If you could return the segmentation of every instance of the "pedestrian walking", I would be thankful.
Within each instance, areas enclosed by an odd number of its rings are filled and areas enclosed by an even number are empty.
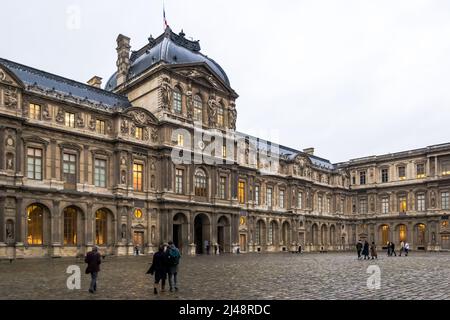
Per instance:
[[[167,258],[164,249],[164,245],[160,245],[158,251],[153,255],[153,259],[152,264],[147,273],[148,274],[154,275],[154,294],[158,294],[158,288],[160,285],[161,291],[165,291],[165,285],[167,276],[168,268]]]
[[[393,255],[397,256],[395,250],[395,246],[394,242],[391,242],[391,247],[390,245],[391,251],[391,257]]]
[[[404,247],[405,251],[405,256],[409,256],[408,255],[410,249],[410,246],[408,242],[405,243],[405,249]]]
[[[364,260],[369,259],[369,243],[365,240],[363,248],[362,255],[364,256]]]
[[[359,240],[356,245],[357,252],[358,258],[358,260],[361,259],[361,254],[363,246],[361,240]]]
[[[399,256],[402,256],[403,251],[404,253],[405,245],[405,244],[402,240],[400,244],[400,249]]]
[[[97,282],[98,272],[100,271],[101,257],[100,253],[98,251],[98,247],[94,246],[91,252],[87,253],[86,257],[85,258],[85,263],[87,263],[87,267],[85,273],[91,275],[91,281],[89,291],[90,293],[94,293],[97,289]]]
[[[372,261],[375,257],[377,260],[377,252],[375,242],[372,242],[370,249],[370,250]]]
[[[178,291],[177,280],[178,269],[179,263],[181,256],[179,249],[177,248],[176,247],[172,241],[171,241],[167,244],[169,244],[167,251],[166,251],[168,267],[168,275],[170,290],[170,292],[173,292],[173,290]]]
[[[393,255],[391,253],[391,243],[389,240],[387,243],[387,252],[388,256],[389,256]]]

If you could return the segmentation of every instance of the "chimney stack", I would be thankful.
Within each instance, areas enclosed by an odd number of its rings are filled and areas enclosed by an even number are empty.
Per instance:
[[[307,148],[303,150],[303,152],[309,155],[314,155],[314,153],[315,149],[311,147],[312,148]]]
[[[130,42],[130,38],[120,34],[117,39],[117,55],[118,53],[117,65],[118,69],[117,74],[117,86],[119,86],[126,82],[130,65],[130,48],[131,50]]]
[[[87,83],[89,85],[93,87],[100,88],[101,88],[102,82],[102,78],[97,76],[95,76],[91,78]]]

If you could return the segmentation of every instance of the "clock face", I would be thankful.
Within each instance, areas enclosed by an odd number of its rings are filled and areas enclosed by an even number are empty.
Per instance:
[[[205,146],[205,143],[202,141],[201,140],[198,144],[198,147],[201,149],[199,150],[204,150]]]
[[[246,221],[245,217],[240,217],[240,225],[244,225],[246,222]]]
[[[142,211],[140,209],[136,209],[134,213],[136,218],[140,219],[140,217],[141,219],[143,214]]]

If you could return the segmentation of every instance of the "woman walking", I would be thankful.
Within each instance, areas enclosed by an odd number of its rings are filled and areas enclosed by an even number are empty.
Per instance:
[[[149,274],[154,275],[154,294],[158,294],[158,289],[161,280],[161,291],[165,291],[165,284],[167,276],[168,268],[167,256],[164,252],[164,246],[160,244],[158,252],[154,254],[152,264],[150,268],[147,272]]]
[[[372,244],[370,248],[370,249],[372,260],[375,258],[377,259],[377,252],[375,242],[372,242]]]

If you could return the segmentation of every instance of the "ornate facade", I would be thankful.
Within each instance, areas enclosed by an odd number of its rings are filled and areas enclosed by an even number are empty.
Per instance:
[[[408,241],[414,250],[450,250],[448,218],[450,185],[450,144],[437,145],[416,150],[352,160],[336,164],[316,156],[313,149],[297,150],[281,146],[272,151],[272,143],[236,131],[236,95],[225,72],[216,62],[202,54],[198,42],[187,40],[183,33],[175,34],[168,28],[160,37],[148,39],[148,44],[139,50],[131,52],[130,39],[122,35],[117,38],[117,71],[101,90],[101,78],[93,77],[86,85],[0,58],[0,258],[84,255],[94,244],[107,254],[132,255],[134,246],[139,246],[144,254],[152,253],[160,243],[174,240],[184,254],[204,253],[206,241],[212,246],[217,245],[221,252],[269,252],[297,250],[300,245],[304,251],[332,251],[352,249],[358,239],[374,240],[380,249],[389,241]],[[188,162],[191,154],[184,151],[193,146],[198,150],[209,150],[213,140],[206,137],[212,130],[234,141],[215,148],[210,157],[213,161]],[[261,154],[278,159],[276,170],[267,175]],[[173,162],[173,154],[182,155],[183,161]],[[203,133],[201,139],[196,139],[194,129]]]

